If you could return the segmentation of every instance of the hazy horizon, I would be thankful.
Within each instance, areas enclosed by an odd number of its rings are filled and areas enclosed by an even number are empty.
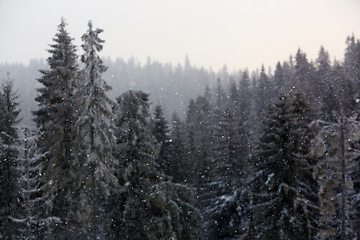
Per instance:
[[[274,70],[276,63],[288,60],[290,55],[295,55],[298,48],[305,52],[309,60],[315,60],[322,45],[329,52],[331,60],[342,60],[345,50],[347,36],[354,34],[357,39],[360,35],[360,1],[352,0],[286,1],[282,0],[274,1],[181,1],[177,2],[161,1],[76,1],[54,1],[0,0],[0,30],[3,36],[0,40],[2,51],[0,55],[0,63],[21,63],[27,66],[31,59],[46,59],[49,55],[47,51],[57,30],[61,17],[65,18],[68,24],[67,29],[78,48],[78,55],[82,53],[80,47],[82,34],[86,32],[88,20],[92,20],[95,28],[100,28],[105,31],[99,36],[106,42],[100,56],[109,57],[113,60],[120,57],[126,61],[132,57],[144,65],[148,57],[162,63],[183,64],[187,54],[192,65],[212,70],[216,72],[226,64],[229,71],[248,68],[250,72],[257,69],[263,64],[266,68],[270,67]]]

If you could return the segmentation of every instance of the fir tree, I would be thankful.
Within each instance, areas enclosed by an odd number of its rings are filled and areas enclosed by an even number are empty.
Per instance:
[[[308,127],[307,107],[303,99],[300,97],[293,101],[289,100],[289,96],[283,95],[268,112],[266,117],[263,123],[264,131],[260,139],[256,165],[258,169],[253,182],[253,193],[254,227],[251,231],[250,235],[260,239],[316,239],[317,232],[319,227],[317,221],[318,211],[317,202],[310,198],[313,194],[313,187],[309,183],[308,178],[312,176],[311,174],[306,174],[309,169],[309,163],[306,158],[309,151],[309,141],[311,138]]]
[[[317,60],[316,58],[316,63],[317,69],[316,76],[314,80],[313,89],[313,91],[315,95],[315,102],[316,100],[318,105],[320,101],[325,92],[326,83],[329,82],[330,79],[329,79],[331,71],[331,63],[330,61],[328,52],[321,46]]]
[[[245,230],[247,223],[246,209],[244,199],[244,191],[246,187],[246,181],[248,169],[248,157],[249,155],[247,138],[241,121],[235,114],[233,101],[229,101],[221,116],[215,141],[214,152],[215,163],[212,168],[213,176],[211,180],[208,184],[206,198],[207,205],[206,212],[207,218],[205,224],[208,239],[226,239],[240,236]]]
[[[234,107],[234,114],[237,118],[239,117],[241,113],[240,102],[240,98],[238,89],[234,80],[231,79],[229,93],[229,99],[231,103]]]
[[[238,104],[240,109],[240,117],[245,124],[248,120],[250,116],[251,104],[252,99],[251,96],[250,81],[248,72],[247,70],[242,73],[242,75],[239,86],[239,97],[240,99]]]
[[[352,188],[353,183],[349,172],[353,174],[353,178],[358,170],[354,165],[356,162],[356,148],[357,134],[359,130],[359,125],[354,115],[356,106],[355,96],[352,90],[351,84],[341,66],[335,62],[330,78],[330,84],[329,91],[325,96],[323,107],[322,119],[314,122],[314,125],[318,127],[317,135],[313,142],[313,149],[314,154],[319,160],[315,168],[315,174],[321,187],[318,193],[320,200],[321,220],[324,224],[324,229],[320,232],[321,236],[345,239],[350,238],[352,233],[350,227],[350,219],[352,215],[351,199],[351,195],[357,194],[358,190]]]
[[[313,64],[307,60],[306,53],[303,53],[299,48],[295,58],[296,59],[296,63],[294,67],[295,70],[294,75],[294,82],[292,86],[292,87],[300,90],[306,94],[306,97],[309,102],[309,103],[314,104],[314,102],[313,102],[316,97],[314,90],[315,82],[315,68]]]
[[[76,50],[71,38],[65,28],[66,24],[64,19],[61,19],[61,23],[58,27],[58,32],[53,39],[54,43],[48,51],[51,55],[47,60],[50,70],[39,70],[42,75],[38,80],[44,87],[37,89],[39,94],[35,99],[38,104],[38,110],[34,111],[34,120],[41,133],[41,138],[38,139],[38,145],[40,152],[44,155],[43,159],[44,163],[42,171],[45,191],[47,195],[53,195],[53,208],[48,211],[49,215],[59,217],[62,221],[59,231],[62,233],[71,231],[73,221],[69,219],[69,214],[74,196],[71,187],[73,180],[74,173],[72,172],[71,165],[73,160],[74,144],[74,137],[75,109],[72,101],[75,87],[75,79],[78,69],[76,62]]]
[[[0,139],[1,143],[0,156],[0,225],[0,231],[4,239],[11,239],[12,228],[10,218],[13,214],[16,201],[16,187],[17,175],[15,169],[15,164],[18,152],[15,146],[18,136],[16,125],[20,121],[18,118],[19,112],[17,99],[18,97],[13,88],[13,83],[8,73],[8,79],[4,81],[1,87],[0,98]]]
[[[347,78],[351,80],[355,88],[355,92],[359,94],[360,84],[360,41],[358,40],[356,41],[354,36],[348,36],[346,40],[346,44],[347,46],[345,51],[344,62],[344,68]],[[357,98],[359,98],[359,95],[357,95]]]
[[[270,90],[271,87],[269,78],[265,72],[265,70],[264,66],[262,66],[260,74],[260,77],[258,81],[257,92],[257,107],[256,105],[257,110],[257,114],[259,115],[266,110],[269,104],[271,96],[270,93],[271,93]]]
[[[286,91],[285,83],[285,79],[283,70],[280,62],[278,62],[276,66],[275,72],[274,75],[274,80],[276,96],[279,96],[280,93]]]
[[[171,183],[166,175],[161,174],[157,169],[157,165],[155,161],[156,155],[159,150],[154,137],[151,132],[148,99],[148,95],[142,92],[129,91],[117,98],[118,106],[114,109],[116,116],[116,129],[117,144],[114,152],[120,163],[117,172],[120,188],[113,200],[110,227],[110,233],[111,239],[196,239],[198,225],[200,220],[200,216],[197,210],[192,206],[193,196],[192,191],[183,185]]]
[[[161,171],[168,175],[172,175],[170,170],[172,166],[170,165],[169,158],[169,144],[170,146],[169,137],[169,133],[168,124],[166,118],[164,117],[162,109],[160,105],[155,106],[155,111],[152,125],[152,132],[156,140],[160,145],[160,149],[158,157],[156,161],[159,165]]]
[[[72,165],[77,177],[74,187],[76,196],[72,212],[78,219],[83,229],[91,228],[90,232],[85,231],[85,235],[91,236],[94,240],[97,238],[99,226],[100,206],[105,200],[105,196],[109,194],[112,186],[116,186],[117,182],[114,172],[117,162],[112,155],[112,149],[114,142],[113,133],[111,127],[112,116],[111,107],[114,103],[107,97],[106,92],[111,89],[103,79],[101,75],[107,68],[103,65],[98,53],[102,48],[103,41],[97,36],[104,30],[98,29],[94,30],[90,20],[88,24],[89,29],[82,37],[83,42],[82,47],[85,53],[81,56],[81,60],[85,68],[81,70],[77,89],[74,95],[75,106],[77,110],[77,120],[75,124],[77,130],[77,134],[75,140],[77,144],[76,153],[76,157]]]
[[[195,101],[190,99],[186,120],[185,128],[187,135],[187,143],[186,147],[187,155],[186,168],[187,166],[188,183],[197,188],[199,196],[202,195],[205,186],[211,179],[212,170],[210,170],[213,162],[212,146],[213,130],[211,124],[211,118],[212,110],[209,102],[203,96],[199,96]]]

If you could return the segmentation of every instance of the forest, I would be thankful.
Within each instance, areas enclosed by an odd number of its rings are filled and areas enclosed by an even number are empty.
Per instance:
[[[52,43],[48,48],[49,57],[45,62],[33,62],[40,69],[18,65],[0,64],[0,70],[9,72],[0,89],[0,239],[172,239],[176,240],[195,239],[203,240],[228,239],[360,239],[360,41],[353,36],[345,38],[344,61],[330,61],[328,52],[321,46],[316,61],[308,60],[306,54],[299,49],[288,61],[278,63],[274,72],[262,66],[260,70],[250,73],[247,69],[229,74],[226,66],[218,73],[193,66],[186,57],[185,66],[158,63],[149,59],[143,67],[132,58],[128,61],[103,59],[99,56],[105,42],[100,36],[103,30],[95,28],[90,20],[86,32],[82,35],[81,56],[66,29],[66,22],[62,19]],[[16,81],[22,79],[21,83],[15,89]]]

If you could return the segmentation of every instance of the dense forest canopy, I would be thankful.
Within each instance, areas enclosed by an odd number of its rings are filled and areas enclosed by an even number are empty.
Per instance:
[[[32,61],[28,67],[18,64],[0,64],[0,74],[6,73],[0,92],[0,232],[3,239],[328,239],[360,239],[360,233],[360,119],[360,41],[353,36],[346,38],[344,61],[330,61],[328,51],[320,46],[318,58],[310,61],[300,49],[287,61],[277,64],[274,72],[263,67],[251,74],[247,69],[229,73],[225,65],[219,73],[192,66],[187,56],[184,65],[163,64],[150,59],[143,65],[133,59],[112,61],[99,56],[105,42],[101,37],[102,29],[94,28],[90,20],[87,31],[81,37],[81,47],[75,47],[62,19],[49,50],[49,58],[45,61]]]

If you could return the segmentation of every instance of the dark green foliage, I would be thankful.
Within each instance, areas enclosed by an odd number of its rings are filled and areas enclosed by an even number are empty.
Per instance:
[[[309,62],[307,58],[306,53],[303,53],[299,48],[295,58],[296,59],[296,63],[294,67],[295,71],[294,76],[294,82],[292,85],[292,87],[302,91],[306,96],[308,103],[313,104],[314,104],[314,100],[317,96],[315,92],[313,91],[318,91],[318,89],[314,89],[316,84],[317,84],[315,76],[315,68],[312,62]]]
[[[169,147],[170,149],[169,134],[168,123],[165,117],[164,117],[162,109],[160,105],[157,105],[155,109],[154,115],[152,123],[152,133],[160,146],[159,154],[156,160],[156,161],[159,165],[159,169],[166,174],[172,176],[171,173],[171,168],[172,168],[171,164],[169,157]]]
[[[265,72],[265,70],[264,66],[262,66],[260,74],[260,78],[258,79],[258,83],[256,95],[256,110],[258,115],[265,111],[267,108],[270,102],[271,98],[271,93],[270,88],[271,90],[271,84],[269,78]]]
[[[112,151],[115,140],[112,129],[112,123],[113,115],[111,109],[114,103],[108,98],[106,94],[111,88],[102,77],[102,74],[106,69],[97,53],[102,50],[102,44],[104,41],[99,38],[99,34],[104,30],[98,29],[94,30],[91,21],[89,21],[87,31],[82,37],[83,42],[82,47],[84,51],[81,60],[84,66],[80,73],[77,90],[74,95],[74,105],[77,111],[76,115],[77,119],[75,126],[77,131],[75,139],[76,143],[75,158],[72,164],[72,168],[76,171],[74,183],[73,187],[76,194],[71,211],[72,217],[76,219],[87,236],[96,239],[99,234],[100,229],[105,228],[101,223],[103,207],[106,198],[112,189],[117,186],[117,180],[115,176],[115,168],[119,162],[112,156]]]
[[[360,87],[360,41],[358,40],[356,41],[354,36],[348,36],[346,42],[347,46],[345,51],[344,64],[344,68],[346,75],[346,77],[352,81],[356,93],[359,93]],[[357,94],[357,97],[359,97],[359,94]]]
[[[65,28],[66,24],[63,18],[58,28],[58,32],[53,39],[54,43],[48,51],[51,55],[47,60],[50,70],[40,70],[42,76],[38,80],[44,87],[37,89],[39,94],[35,99],[38,103],[38,110],[34,111],[34,120],[41,132],[41,136],[38,140],[38,146],[42,154],[44,154],[44,161],[42,173],[44,176],[45,193],[53,197],[53,208],[46,211],[51,216],[57,216],[70,225],[68,218],[72,200],[74,197],[71,187],[73,174],[70,168],[73,160],[74,142],[74,126],[76,114],[73,105],[72,99],[75,89],[75,78],[77,75],[78,67],[76,61],[77,57],[75,47],[72,43],[72,39],[69,35]],[[59,231],[63,228],[68,230],[66,225],[61,225]]]
[[[274,72],[274,76],[275,92],[277,97],[279,94],[284,92],[288,90],[286,84],[285,86],[286,81],[284,72],[283,67],[282,67],[280,62],[278,62],[276,66],[275,73]]]
[[[187,143],[186,146],[187,158],[185,167],[187,172],[187,183],[195,187],[198,191],[198,195],[200,195],[206,184],[212,179],[211,175],[212,173],[211,169],[213,165],[212,145],[214,144],[213,139],[214,135],[213,134],[214,130],[212,125],[212,109],[209,103],[205,97],[200,96],[195,100],[190,100],[185,124],[186,138]],[[218,93],[218,101],[222,101],[222,97]]]
[[[119,189],[112,199],[115,204],[110,217],[109,230],[112,239],[196,239],[198,226],[201,216],[197,210],[192,204],[193,200],[192,191],[183,185],[171,183],[166,175],[161,174],[157,169],[157,165],[155,161],[159,148],[155,138],[152,134],[150,126],[151,122],[148,110],[148,95],[142,92],[129,91],[117,98],[117,105],[114,110],[116,117],[116,132],[117,143],[114,152],[120,163],[117,171],[117,175],[119,184]]]
[[[235,114],[233,101],[229,101],[217,124],[217,128],[214,149],[214,162],[212,172],[212,181],[207,184],[205,197],[206,207],[206,216],[205,227],[208,239],[227,239],[237,237],[244,233],[247,226],[247,213],[245,196],[246,182],[249,172],[248,160],[249,156],[249,151],[247,137],[244,130],[244,126],[241,120]]]
[[[306,157],[309,152],[309,143],[311,139],[311,134],[307,125],[312,118],[307,117],[309,110],[301,95],[296,94],[294,100],[290,100],[288,95],[281,96],[274,106],[270,108],[264,121],[263,133],[260,139],[257,157],[257,172],[256,177],[253,182],[253,206],[254,212],[255,226],[251,235],[256,236],[260,239],[315,239],[319,226],[317,221],[318,213],[317,200],[309,197],[316,195],[309,171],[309,164]]]
[[[16,163],[16,159],[18,155],[18,151],[15,147],[18,137],[16,126],[19,121],[18,117],[19,113],[17,98],[18,98],[13,88],[13,83],[8,74],[8,79],[4,81],[1,87],[0,98],[0,232],[4,239],[10,239],[13,231],[10,218],[14,213],[16,205],[17,194],[16,190],[17,174],[15,170]]]
[[[240,110],[239,115],[242,120],[244,123],[248,122],[248,121],[250,117],[251,103],[252,100],[251,95],[251,90],[250,88],[251,86],[248,71],[244,71],[242,74],[241,79],[239,85],[239,101],[238,105]]]
[[[357,104],[354,91],[352,82],[347,77],[342,66],[336,61],[329,74],[329,79],[328,83],[327,92],[323,96],[321,107],[321,112],[318,116],[326,121],[333,122],[338,122],[340,115],[341,110],[344,117],[348,117],[353,116],[356,110]]]
[[[316,61],[317,70],[316,73],[315,80],[314,78],[313,90],[315,97],[315,101],[317,101],[317,103],[321,102],[321,98],[322,98],[326,90],[326,86],[325,83],[329,82],[330,78],[331,68],[331,63],[330,61],[328,52],[326,52],[322,45],[319,52],[319,55]]]

